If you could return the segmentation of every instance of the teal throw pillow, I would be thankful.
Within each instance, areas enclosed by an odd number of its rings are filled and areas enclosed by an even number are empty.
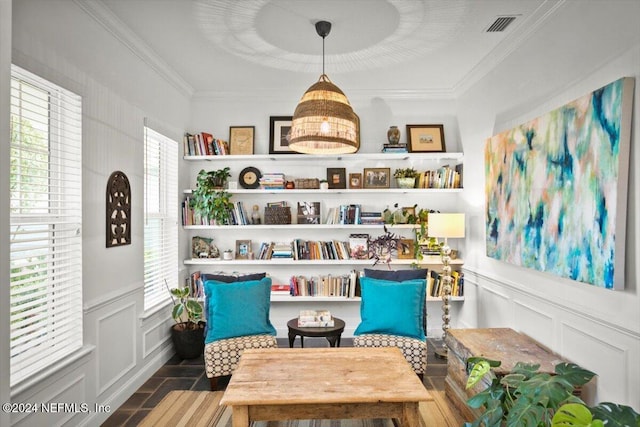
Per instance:
[[[276,331],[270,321],[270,304],[271,278],[267,277],[263,279],[229,283],[209,280],[204,283],[207,309],[207,331],[205,340],[206,344],[223,339],[250,335],[265,334],[276,335]]]
[[[362,277],[360,281],[361,291],[361,322],[355,330],[354,335],[370,334],[375,333],[405,336],[422,340],[426,339],[423,328],[426,281],[422,279],[417,279],[399,282]]]

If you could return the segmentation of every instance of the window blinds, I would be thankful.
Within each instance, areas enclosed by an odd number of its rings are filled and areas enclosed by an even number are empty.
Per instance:
[[[82,303],[82,219],[81,98],[76,95],[16,66],[12,66],[11,90],[10,135],[10,326],[11,386],[76,351],[82,346],[83,332]]]
[[[148,310],[169,300],[170,296],[164,281],[171,288],[179,286],[178,277],[178,143],[145,126],[145,170],[144,175],[145,199],[144,248],[144,309]]]

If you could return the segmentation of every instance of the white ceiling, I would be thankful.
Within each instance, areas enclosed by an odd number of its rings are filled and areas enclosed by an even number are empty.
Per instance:
[[[168,78],[192,95],[238,90],[276,89],[284,84],[300,85],[301,90],[310,85],[322,72],[322,38],[317,35],[313,24],[319,20],[328,20],[334,25],[325,42],[327,75],[339,86],[344,82],[364,88],[392,91],[419,91],[436,94],[451,95],[463,89],[488,72],[544,21],[554,14],[563,2],[538,0],[96,0],[83,5],[131,47],[144,53]],[[502,33],[486,33],[487,27],[499,16],[516,16],[516,20]]]

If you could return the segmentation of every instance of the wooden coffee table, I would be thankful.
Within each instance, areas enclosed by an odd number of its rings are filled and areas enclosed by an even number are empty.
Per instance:
[[[433,400],[398,348],[302,348],[290,349],[278,348],[274,349],[245,349],[237,366],[219,404],[231,406],[233,414],[233,427],[249,426],[252,421],[261,420],[368,418],[393,418],[399,420],[401,426],[418,427],[420,423],[418,407],[420,401],[429,401]]]

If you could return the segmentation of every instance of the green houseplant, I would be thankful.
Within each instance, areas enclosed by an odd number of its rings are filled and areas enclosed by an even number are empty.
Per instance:
[[[415,185],[415,179],[418,175],[418,172],[413,168],[399,168],[394,171],[394,176],[396,179],[399,188],[413,188]]]
[[[229,224],[233,207],[230,194],[224,190],[227,178],[231,177],[229,166],[222,169],[211,171],[201,170],[197,177],[197,187],[192,193],[191,207],[200,215],[219,225]]]
[[[467,404],[472,408],[484,408],[484,412],[471,423],[464,423],[468,427],[544,427],[548,426],[559,427],[640,426],[640,418],[630,407],[609,403],[602,403],[590,409],[579,397],[573,394],[576,388],[581,387],[592,379],[596,374],[571,363],[561,363],[555,366],[555,375],[538,371],[540,365],[517,362],[512,372],[499,378],[491,369],[500,366],[501,362],[479,357],[472,357],[467,360],[467,370],[468,374],[467,389],[477,385],[486,375],[491,379],[491,383],[487,388],[468,399]]]
[[[190,287],[186,286],[181,288],[173,288],[169,290],[173,301],[172,317],[176,323],[171,328],[171,334],[174,347],[178,356],[184,359],[192,359],[200,356],[204,350],[204,327],[205,323],[201,321],[203,312],[202,305],[191,294]]]

